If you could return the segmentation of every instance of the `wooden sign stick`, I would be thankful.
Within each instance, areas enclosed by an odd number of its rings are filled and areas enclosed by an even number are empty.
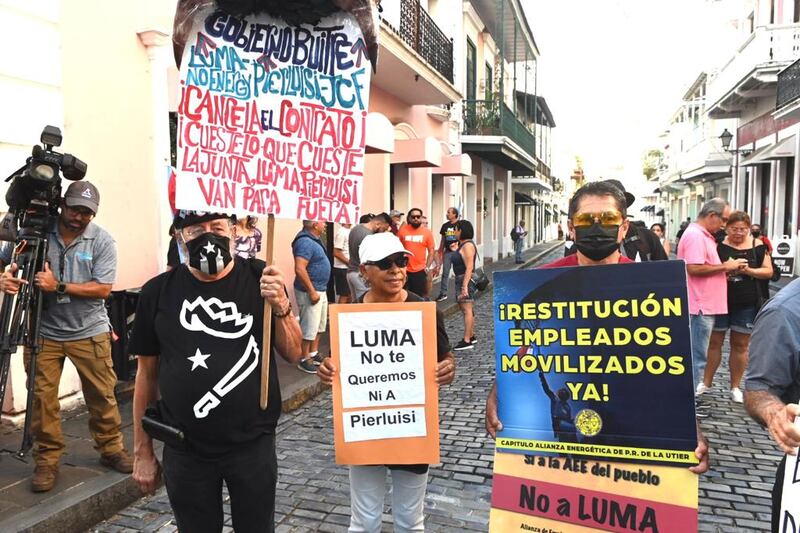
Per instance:
[[[271,335],[272,313],[271,305],[265,300],[264,302],[263,323],[262,359],[261,368],[261,385],[260,406],[262,410],[266,410],[268,404],[269,394],[269,382],[271,350]],[[266,250],[265,261],[268,266],[273,265],[274,239],[274,233],[275,219],[273,214],[268,215],[266,238]]]

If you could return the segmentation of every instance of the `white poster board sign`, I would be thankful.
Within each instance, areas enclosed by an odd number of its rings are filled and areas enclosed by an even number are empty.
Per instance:
[[[780,268],[782,276],[793,276],[796,250],[796,244],[794,239],[789,236],[784,236],[773,240],[773,252],[772,256],[776,265]]]
[[[316,26],[306,25],[292,27],[266,14],[239,19],[211,7],[195,16],[195,23],[185,47],[180,70],[181,96],[178,111],[176,205],[180,209],[255,215],[273,214],[277,218],[320,220],[342,223],[358,223],[363,186],[364,152],[371,69],[361,29],[352,14],[338,13],[322,19]]]
[[[780,516],[780,526],[779,531],[782,533],[800,533],[800,453],[794,456],[786,454]],[[795,425],[800,428],[800,419],[795,419]]]

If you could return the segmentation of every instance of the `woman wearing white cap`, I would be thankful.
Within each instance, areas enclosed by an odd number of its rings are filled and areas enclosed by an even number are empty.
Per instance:
[[[387,468],[392,474],[392,512],[395,531],[424,531],[423,507],[427,481],[428,465],[393,465],[359,466],[350,466],[351,518],[349,532],[380,532],[385,493],[385,481]],[[424,299],[403,289],[406,279],[406,267],[410,253],[403,246],[399,239],[390,233],[368,235],[359,246],[360,268],[361,274],[368,281],[369,289],[356,303],[391,303],[424,301]],[[437,346],[438,362],[436,370],[436,380],[439,385],[451,384],[455,374],[455,361],[451,351],[441,312],[437,310]],[[331,384],[338,370],[328,358],[323,361],[318,370],[319,379],[327,384]]]

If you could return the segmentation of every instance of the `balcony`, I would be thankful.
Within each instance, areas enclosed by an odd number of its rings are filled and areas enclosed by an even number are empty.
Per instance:
[[[776,118],[783,116],[790,112],[800,110],[800,59],[790,65],[778,74],[776,105]]]
[[[503,102],[495,100],[464,100],[462,104],[463,127],[462,144],[464,151],[481,152],[484,157],[510,169],[514,175],[528,175],[536,172],[539,167],[535,154],[535,138],[533,133],[517,118],[512,110]]]
[[[379,43],[379,62],[373,81],[378,87],[410,104],[448,104],[460,99],[461,95],[453,84],[454,76],[453,42],[438,26],[417,0],[397,0],[392,2],[384,2]]]
[[[739,118],[746,107],[751,106],[760,98],[767,98],[775,95],[778,73],[800,56],[800,23],[783,26],[772,26],[758,27],[732,57],[709,82],[707,92],[708,111],[711,118]]]

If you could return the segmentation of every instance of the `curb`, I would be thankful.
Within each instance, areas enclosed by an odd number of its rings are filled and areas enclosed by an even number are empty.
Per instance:
[[[540,252],[520,265],[513,265],[513,268],[496,271],[507,271],[527,269],[531,267],[545,256],[549,254],[558,248],[563,246],[563,241],[556,241],[553,245]],[[448,317],[460,311],[456,302],[452,302],[441,309],[444,317]],[[476,299],[482,298],[493,286],[493,271],[490,276],[490,283],[486,290],[478,292],[476,296]]]

